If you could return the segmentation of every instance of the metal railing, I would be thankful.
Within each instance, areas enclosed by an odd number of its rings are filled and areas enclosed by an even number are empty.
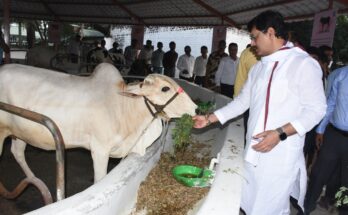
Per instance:
[[[65,175],[64,154],[64,141],[60,131],[58,127],[53,120],[46,116],[32,111],[28,110],[15,106],[1,102],[0,103],[0,109],[9,113],[11,113],[26,119],[36,122],[45,126],[51,133],[55,142],[56,150],[56,192],[57,202],[65,198],[65,178],[64,173]],[[33,183],[35,186],[37,184]],[[21,184],[17,186],[18,188]],[[45,202],[47,204],[46,199]]]

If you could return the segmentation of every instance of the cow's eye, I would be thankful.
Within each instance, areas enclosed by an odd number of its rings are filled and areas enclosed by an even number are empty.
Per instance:
[[[166,86],[167,87],[163,87],[162,90],[161,88],[162,92],[166,92],[170,90],[170,88]]]

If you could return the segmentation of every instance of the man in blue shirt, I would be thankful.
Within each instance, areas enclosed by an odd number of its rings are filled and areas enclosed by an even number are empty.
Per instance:
[[[329,93],[327,103],[327,109],[326,114],[316,130],[317,134],[317,146],[320,150],[317,160],[313,167],[309,182],[305,200],[305,214],[308,214],[315,209],[317,200],[321,194],[323,186],[330,180],[336,168],[340,168],[341,177],[340,178],[341,185],[348,187],[348,106],[348,65],[335,71]]]

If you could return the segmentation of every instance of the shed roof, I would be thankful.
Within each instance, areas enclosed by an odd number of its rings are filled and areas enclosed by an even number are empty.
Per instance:
[[[287,20],[300,20],[313,18],[314,14],[329,8],[330,1],[332,1],[332,8],[337,9],[339,13],[348,13],[348,0],[242,0],[141,0],[37,0],[10,0],[10,17],[17,18],[31,19],[52,20],[67,22],[96,23],[107,23],[123,25],[136,25],[143,24],[147,26],[213,26],[222,25],[238,27],[245,25],[248,21],[259,13],[264,10],[271,9],[281,12]],[[1,8],[4,8],[4,1],[0,1]],[[3,16],[3,10],[0,10],[0,16]]]

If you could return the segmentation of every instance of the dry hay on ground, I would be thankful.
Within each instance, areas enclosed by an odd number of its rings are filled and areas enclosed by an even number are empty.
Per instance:
[[[185,186],[176,181],[172,175],[172,170],[175,166],[183,164],[193,165],[199,167],[208,167],[211,158],[206,149],[208,146],[200,143],[193,143],[184,153],[178,152],[175,159],[173,157],[170,153],[163,153],[157,165],[152,170],[146,179],[141,185],[138,192],[138,196],[136,210],[141,211],[145,209],[148,215],[162,215],[166,214],[175,215],[184,215],[200,200],[208,193],[209,188],[194,188]],[[196,154],[200,154],[199,158],[197,158]],[[202,152],[204,152],[203,157]]]

